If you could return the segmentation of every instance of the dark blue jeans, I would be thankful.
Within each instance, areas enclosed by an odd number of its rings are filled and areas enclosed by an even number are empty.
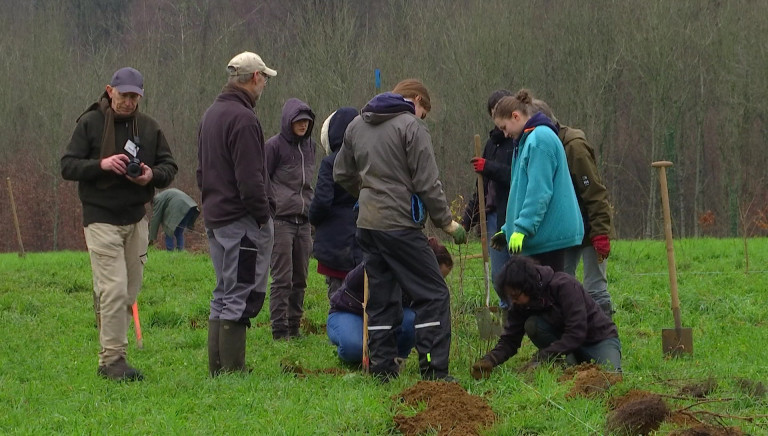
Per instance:
[[[597,342],[583,344],[571,353],[575,359],[575,363],[589,362],[593,361],[599,364],[609,364],[613,366],[616,371],[621,372],[621,344],[619,338],[610,338]],[[542,317],[536,316],[531,316],[526,320],[525,329],[527,335],[537,348],[542,349],[547,347],[554,342],[560,339],[563,333],[547,322]],[[568,360],[572,360],[570,356],[567,356]]]
[[[183,234],[186,228],[188,228],[192,217],[197,211],[194,209],[190,209],[181,221],[174,231],[173,236],[165,235],[165,246],[168,251],[173,251],[174,249],[181,251],[184,249],[184,236]],[[175,241],[175,248],[174,246]]]
[[[496,250],[488,245],[490,261],[491,277],[491,285],[499,297],[499,306],[503,309],[508,309],[508,305],[501,294],[501,291],[494,286],[494,281],[493,279],[503,267],[506,262],[510,259],[510,253],[506,250]],[[497,212],[487,213],[486,218],[488,239],[490,240],[491,237],[500,230],[497,220]]]

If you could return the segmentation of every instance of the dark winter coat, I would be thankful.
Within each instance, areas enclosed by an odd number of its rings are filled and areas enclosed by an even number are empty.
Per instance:
[[[248,215],[254,218],[260,225],[264,225],[274,216],[275,204],[272,197],[269,179],[265,169],[264,137],[260,123],[254,112],[252,97],[245,90],[227,85],[202,117],[198,135],[198,158],[197,183],[202,193],[202,211],[206,227],[213,228],[222,227]]]
[[[541,279],[538,290],[540,295],[525,306],[512,304],[505,323],[504,330],[496,346],[487,356],[495,365],[499,365],[515,355],[520,347],[525,331],[525,322],[531,316],[540,316],[548,323],[563,332],[561,338],[540,351],[539,355],[549,359],[572,352],[584,344],[593,344],[609,338],[617,338],[618,334],[616,326],[585,290],[578,280],[563,272],[554,273],[550,266],[537,266]]]
[[[153,200],[155,188],[165,188],[171,183],[177,172],[177,166],[167,141],[158,123],[153,119],[137,110],[128,117],[115,117],[114,122],[115,148],[112,154],[125,153],[124,146],[129,139],[135,142],[134,129],[138,132],[139,151],[136,156],[152,169],[153,179],[143,187],[130,181],[124,176],[102,170],[100,166],[102,139],[104,131],[105,115],[99,108],[99,104],[94,104],[78,119],[78,123],[61,159],[61,175],[66,180],[78,181],[78,192],[82,205],[84,226],[94,223],[104,223],[116,225],[129,225],[140,221],[146,214],[145,204]],[[108,98],[105,93],[101,98]]]
[[[583,131],[566,126],[558,125],[559,129],[558,135],[565,149],[569,170],[584,224],[584,237],[582,245],[591,245],[591,238],[598,235],[606,235],[613,239],[615,235],[612,219],[612,213],[610,204],[608,200],[608,192],[599,175],[594,150],[587,141]]]
[[[338,289],[330,298],[330,308],[329,313],[338,312],[346,312],[358,315],[363,317],[363,309],[362,305],[364,298],[364,283],[365,261],[363,261],[349,272]],[[412,304],[407,292],[402,292],[403,300],[403,307],[410,307]]]
[[[281,128],[280,133],[270,138],[266,143],[267,168],[276,204],[275,218],[289,222],[302,223],[306,221],[313,195],[312,182],[315,176],[315,142],[310,138],[314,127],[315,115],[307,104],[296,98],[292,98],[287,100],[282,109]],[[310,116],[308,131],[300,138],[294,134],[292,126],[293,122],[298,120],[303,116]]]
[[[486,161],[482,173],[483,178],[486,209],[486,213],[497,212],[497,222],[500,226],[506,219],[506,207],[510,189],[511,165],[516,140],[512,138],[506,138],[503,132],[496,127],[489,132],[489,138],[486,143],[482,156]],[[479,200],[477,190],[466,207],[463,217],[462,222],[467,230],[479,222]]]
[[[315,235],[313,248],[314,256],[322,265],[338,271],[346,272],[352,270],[362,259],[362,252],[356,240],[355,234],[357,228],[355,222],[357,216],[355,207],[356,199],[343,188],[333,181],[333,167],[335,158],[343,142],[343,136],[347,126],[359,113],[356,109],[348,107],[338,109],[331,117],[328,126],[328,139],[330,154],[321,161],[314,196],[309,209],[309,222],[315,226]]]
[[[440,180],[430,135],[425,123],[416,117],[413,103],[406,100],[400,95],[388,92],[375,96],[362,110],[361,115],[350,123],[345,133],[344,144],[337,156],[334,166],[334,180],[359,199],[360,210],[357,222],[358,228],[383,231],[410,229],[421,229],[423,224],[415,221],[412,211],[412,197],[415,193],[422,201],[425,210],[436,227],[445,228],[452,223],[451,212]]]

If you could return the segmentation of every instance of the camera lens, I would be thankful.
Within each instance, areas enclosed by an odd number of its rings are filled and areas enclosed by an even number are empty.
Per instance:
[[[139,159],[135,157],[131,157],[130,161],[126,167],[126,175],[135,178],[141,176],[142,172]]]

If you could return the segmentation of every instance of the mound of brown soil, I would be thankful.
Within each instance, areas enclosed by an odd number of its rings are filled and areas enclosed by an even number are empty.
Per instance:
[[[625,394],[621,396],[612,397],[608,401],[608,406],[609,410],[614,410],[622,406],[627,403],[637,400],[646,398],[650,396],[657,395],[648,391],[632,389]]]
[[[419,381],[416,385],[404,390],[392,399],[397,401],[402,400],[405,404],[414,407],[424,403],[425,409],[410,417],[399,414],[394,417],[397,429],[406,436],[414,436],[423,434],[431,430],[436,430],[438,435],[479,435],[479,431],[485,427],[492,425],[496,418],[491,408],[483,398],[469,394],[457,383]]]
[[[676,430],[670,433],[670,436],[742,436],[744,433],[739,429],[735,427],[720,427],[709,425],[697,425],[699,426],[681,430]]]
[[[614,373],[605,371],[599,366],[595,364],[581,364],[566,369],[558,381],[562,382],[574,379],[574,385],[566,395],[566,398],[571,398],[579,396],[588,397],[595,397],[605,392],[613,385],[623,380],[621,374]]]
[[[619,401],[621,405],[609,413],[607,419],[606,430],[608,434],[614,434],[626,436],[646,435],[658,429],[670,412],[668,407],[659,395],[649,393],[643,397],[635,393],[636,398],[629,401]]]

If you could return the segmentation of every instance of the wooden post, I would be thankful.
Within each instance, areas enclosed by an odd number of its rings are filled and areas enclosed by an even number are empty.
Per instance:
[[[364,373],[368,374],[370,370],[368,343],[368,322],[367,305],[369,297],[369,284],[367,272],[364,271],[364,297],[362,306],[363,308],[363,339],[362,348],[363,346],[362,364]]]
[[[12,212],[14,221],[15,228],[20,251],[18,252],[19,257],[24,257],[25,253],[23,245],[18,217],[12,189],[11,181],[10,177],[7,177],[7,184],[9,195]]]

